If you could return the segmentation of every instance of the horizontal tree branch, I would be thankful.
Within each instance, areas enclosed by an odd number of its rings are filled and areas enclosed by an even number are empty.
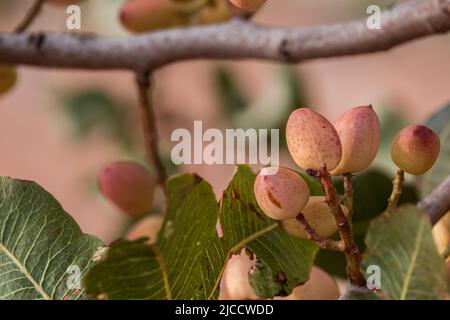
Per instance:
[[[418,207],[426,212],[432,225],[436,224],[450,209],[450,176],[448,176],[439,186],[421,201],[417,205]]]
[[[370,53],[387,50],[402,43],[425,36],[446,32],[450,30],[450,0],[411,0],[381,13],[381,30],[369,30],[366,25],[366,19],[350,22],[324,26],[291,28],[266,27],[242,20],[235,20],[219,25],[173,29],[127,37],[99,37],[91,35],[43,33],[23,34],[0,33],[0,63],[21,64],[46,67],[90,69],[129,69],[137,71],[151,70],[176,61],[201,58],[218,59],[245,59],[250,58],[271,60],[285,62],[299,62],[311,59]]]

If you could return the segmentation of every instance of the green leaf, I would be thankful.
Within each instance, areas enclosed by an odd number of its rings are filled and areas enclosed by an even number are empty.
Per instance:
[[[394,111],[399,109],[399,106],[391,103],[386,103],[380,106],[377,106],[375,110],[379,116],[380,124],[380,143],[377,155],[372,165],[374,167],[380,168],[389,173],[394,172],[397,168],[391,157],[391,145],[392,141],[398,132],[402,130],[408,123],[402,114]]]
[[[444,261],[437,251],[431,232],[431,227],[424,213],[416,207],[411,205],[405,205],[385,213],[371,223],[366,239],[367,249],[364,260],[364,266],[375,265],[379,266],[381,271],[381,287],[390,299],[438,299],[440,294],[445,290],[444,267]]]
[[[142,239],[131,242],[121,240],[112,244],[108,250],[106,256],[107,263],[101,263],[93,267],[85,280],[85,289],[88,293],[97,295],[99,298],[118,299],[162,299],[168,295],[165,289],[165,275],[160,267],[161,261],[158,260],[158,254],[156,247],[152,247],[146,244],[146,239]],[[107,294],[102,296],[103,292]]]
[[[5,299],[23,300],[28,299],[80,299],[83,291],[75,291],[67,285],[67,281],[79,279],[72,273],[67,271],[70,266],[78,267],[82,276],[93,264],[94,255],[102,244],[97,238],[84,234],[73,219],[65,212],[61,206],[50,194],[33,182],[24,181],[1,177],[0,183],[0,300]]]
[[[206,299],[213,286],[210,282],[211,276],[203,272],[202,264],[208,257],[211,241],[217,237],[215,229],[217,218],[217,202],[210,185],[195,175],[185,175],[170,179],[167,186],[168,207],[165,221],[159,236],[158,245],[148,246],[142,241],[131,242],[121,241],[112,244],[103,262],[94,267],[85,280],[86,291],[92,295],[103,296],[109,299]]]
[[[247,103],[245,99],[240,91],[239,87],[230,70],[223,66],[218,66],[214,71],[215,85],[217,93],[219,97],[219,101],[224,111],[224,113],[228,118],[232,118],[236,113],[239,113],[246,109]]]
[[[418,177],[418,181],[421,188],[420,190],[423,197],[427,195],[439,185],[450,173],[450,103],[434,114],[425,124],[427,126],[433,130],[439,137],[441,142],[441,150],[438,159],[432,168],[422,176]]]
[[[434,114],[433,114],[431,118],[429,118],[425,125],[430,128],[436,133],[439,134],[447,127],[450,122],[450,103],[443,108]]]
[[[295,286],[307,280],[317,248],[312,242],[298,240],[284,233],[275,221],[268,219],[259,209],[253,194],[253,183],[256,176],[247,166],[240,166],[232,181],[225,192],[219,206],[210,185],[197,176],[193,175],[178,176],[169,180],[167,186],[167,215],[158,240],[158,244],[150,247],[141,241],[133,242],[122,241],[112,244],[104,261],[95,266],[85,279],[86,290],[89,294],[106,297],[110,299],[211,299],[217,297],[221,277],[226,263],[233,253],[238,253],[244,246],[256,254],[258,260],[265,269],[265,280],[270,287],[270,291],[265,289],[259,294],[267,295],[286,294]],[[219,237],[216,231],[216,224],[220,216],[223,237]],[[252,283],[259,283],[257,271],[252,279]]]
[[[423,177],[421,193],[424,197],[433,191],[450,173],[450,121],[445,128],[443,128],[440,134],[441,148],[439,156],[436,162],[433,166]]]

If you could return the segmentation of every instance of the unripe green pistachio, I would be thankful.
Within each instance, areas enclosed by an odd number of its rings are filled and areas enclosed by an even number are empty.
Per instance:
[[[276,297],[277,300],[337,300],[340,296],[339,288],[336,282],[328,273],[321,269],[317,267],[313,266],[307,282],[295,288],[294,289],[291,294],[285,297]]]
[[[274,175],[272,171],[274,167],[262,169],[257,176],[254,185],[254,191],[257,202],[264,213],[269,217],[276,220],[283,220],[295,218],[305,206],[309,198],[310,194],[308,186],[301,176],[292,170],[284,167],[278,167],[278,170]]]
[[[255,11],[259,9],[267,0],[229,0],[231,3],[237,7],[250,11]]]
[[[16,83],[17,81],[17,72],[15,68],[15,67],[8,65],[0,65],[0,96],[6,93],[12,89]]]
[[[327,204],[324,196],[312,196],[302,211],[301,211],[307,221],[318,234],[324,238],[328,238],[334,234],[338,229],[338,227],[334,216],[331,210]],[[280,224],[283,229],[289,234],[302,239],[308,239],[307,235],[298,220],[294,218],[282,221]],[[347,217],[348,214],[348,209],[341,205],[342,210]]]
[[[421,125],[412,125],[405,128],[396,135],[393,140],[391,146],[391,157],[395,164],[402,170],[414,175],[421,175],[431,168],[437,159],[440,151],[440,141],[437,135],[429,128]]]
[[[257,300],[261,298],[256,295],[253,288],[251,287],[249,279],[249,272],[254,263],[246,253],[244,248],[239,255],[233,255],[227,263],[222,277],[221,286],[221,298],[229,300]]]
[[[286,139],[289,151],[295,162],[303,169],[312,169],[319,170],[322,164],[326,164],[329,171],[335,169],[341,159],[342,152],[341,143],[337,132],[333,125],[324,117],[318,113],[306,108],[301,108],[292,112],[288,120],[286,128]]]
[[[190,16],[187,14],[177,10],[177,4],[169,0],[127,0],[120,10],[120,20],[123,26],[132,32],[143,32],[160,29],[168,28],[176,26],[183,26],[188,24],[190,20]]]
[[[144,167],[134,162],[121,161],[110,164],[104,167],[99,174],[98,179],[99,186],[102,194],[126,213],[131,216],[139,216],[148,212],[151,208],[153,204],[153,195],[155,183],[154,179]]]
[[[334,125],[341,141],[342,149],[342,156],[338,166],[330,172],[333,175],[341,175],[347,173],[355,173],[365,170],[373,161],[377,153],[380,141],[380,125],[378,117],[371,106],[355,107],[344,114],[336,121]]]
[[[136,223],[127,233],[125,237],[128,240],[136,240],[144,237],[148,238],[147,244],[155,244],[157,241],[158,234],[163,224],[164,218],[160,215],[151,215],[153,216],[146,217]]]

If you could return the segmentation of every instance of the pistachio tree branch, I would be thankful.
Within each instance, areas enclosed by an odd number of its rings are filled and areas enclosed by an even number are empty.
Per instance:
[[[152,92],[151,80],[149,72],[142,72],[137,74],[136,79],[138,90],[142,116],[141,117],[147,156],[150,163],[156,171],[157,181],[160,185],[164,186],[166,175],[164,167],[159,157],[157,135],[157,129],[155,116],[153,108],[151,92]]]
[[[245,59],[250,58],[271,60],[285,62],[299,62],[311,59],[351,55],[384,51],[406,42],[422,37],[450,31],[450,0],[409,0],[381,13],[381,29],[375,30],[368,29],[366,19],[343,23],[311,27],[287,28],[261,26],[242,19],[237,19],[218,25],[173,29],[127,37],[101,37],[64,33],[12,34],[0,33],[0,63],[31,65],[45,67],[89,69],[128,69],[137,71],[152,70],[172,62],[190,59]]]
[[[438,187],[416,205],[426,212],[428,216],[430,221],[433,225],[437,223],[450,209],[450,176],[448,176]]]
[[[16,27],[14,31],[18,33],[20,33],[26,31],[27,29],[32,23],[38,15],[40,13],[41,9],[45,2],[45,0],[35,0],[33,4],[23,19]]]

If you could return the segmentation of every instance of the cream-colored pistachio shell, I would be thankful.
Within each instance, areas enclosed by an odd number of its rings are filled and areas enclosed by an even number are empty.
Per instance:
[[[305,206],[309,198],[310,194],[308,186],[301,176],[294,171],[284,167],[278,167],[277,173],[273,174],[272,168],[263,168],[258,174],[255,180],[254,187],[255,197],[260,207],[265,214],[271,218],[277,220],[282,220],[295,218]]]
[[[290,295],[286,297],[276,297],[277,300],[337,300],[340,296],[339,288],[336,282],[328,273],[321,269],[317,267],[313,266],[308,280],[306,283],[300,286],[296,287]]]
[[[301,108],[292,112],[288,120],[286,128],[286,139],[289,151],[295,162],[303,169],[312,169],[319,170],[322,164],[326,164],[329,171],[335,169],[339,162],[342,154],[341,147],[341,143],[337,132],[333,125],[324,117],[318,113],[307,108]]]
[[[146,217],[139,221],[134,225],[132,227],[128,232],[125,237],[128,240],[136,240],[140,238],[144,237],[148,238],[148,244],[155,244],[157,241],[158,234],[163,224],[164,219],[162,215],[150,215],[152,216]]]
[[[233,255],[227,263],[221,281],[221,286],[220,299],[227,300],[257,300],[261,298],[256,295],[250,284],[249,275],[250,270],[254,263],[254,262],[246,253],[244,247],[239,255]]]
[[[305,207],[303,208],[302,212],[308,222],[316,231],[320,235],[325,238],[328,238],[334,234],[338,229],[334,216],[331,210],[324,200],[326,200],[324,196],[312,196]],[[280,225],[287,233],[302,239],[306,239],[308,238],[300,223],[295,218],[282,221]],[[348,212],[347,208],[341,205],[343,212],[347,216]]]
[[[345,113],[336,121],[334,125],[340,138],[342,149],[342,156],[338,166],[330,172],[333,175],[339,175],[347,173],[355,173],[365,170],[374,160],[377,153],[380,141],[380,125],[378,117],[371,106],[355,107]]]

